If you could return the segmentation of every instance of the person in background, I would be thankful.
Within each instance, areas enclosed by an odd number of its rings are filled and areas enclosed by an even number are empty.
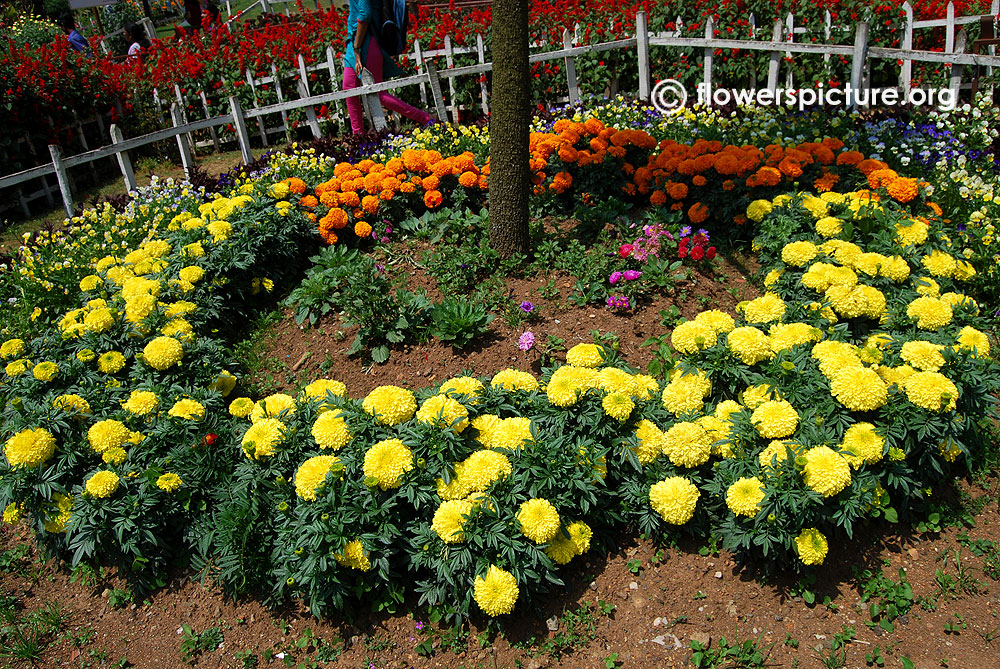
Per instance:
[[[71,47],[76,51],[89,56],[93,53],[91,46],[87,40],[76,28],[75,21],[71,12],[66,12],[59,17],[59,25],[67,35],[67,39]]]
[[[131,23],[124,29],[131,43],[128,50],[127,60],[141,60],[145,51],[150,47],[150,42],[145,33],[145,31],[141,25],[137,23]]]
[[[189,34],[193,34],[201,30],[202,24],[202,6],[200,0],[184,0],[184,15],[186,24],[185,29]]]
[[[202,27],[207,31],[214,31],[223,25],[221,17],[221,11],[216,0],[205,0],[203,4],[203,19]]]
[[[345,43],[343,90],[359,86],[362,71],[368,69],[375,83],[384,81],[384,76],[397,76],[403,73],[393,60],[383,51],[370,25],[373,18],[369,0],[349,0],[348,33]],[[383,106],[425,126],[437,119],[423,110],[418,109],[383,91],[378,94]],[[351,97],[346,100],[353,133],[360,134],[364,132],[364,117],[361,97]]]

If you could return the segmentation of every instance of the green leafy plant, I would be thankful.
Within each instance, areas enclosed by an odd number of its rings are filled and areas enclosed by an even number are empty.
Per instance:
[[[699,668],[710,668],[728,666],[744,667],[748,669],[768,666],[767,662],[773,643],[763,647],[759,646],[761,637],[754,639],[747,639],[740,643],[732,644],[725,637],[721,637],[715,646],[705,645],[696,640],[692,640],[690,646],[692,653],[690,660],[691,664]]]
[[[374,270],[374,263],[369,256],[362,256],[357,250],[341,245],[335,245],[324,249],[319,255],[309,258],[313,264],[299,286],[292,290],[285,301],[285,305],[293,309],[296,323],[300,325],[307,322],[312,326],[316,326],[320,319],[339,310],[344,300],[345,294],[355,285],[363,282]]]
[[[460,350],[466,348],[471,342],[485,334],[488,326],[496,316],[492,314],[487,314],[483,304],[475,304],[463,298],[449,296],[434,306],[431,312],[432,325],[431,332],[434,336]]]
[[[894,621],[901,616],[908,613],[914,602],[913,588],[907,579],[905,571],[901,568],[898,573],[900,581],[895,581],[884,575],[881,571],[874,573],[869,570],[865,570],[858,576],[861,582],[861,600],[869,603],[869,612],[871,619],[868,626],[873,628],[877,626],[890,634],[894,628]]]
[[[200,633],[194,631],[186,622],[181,625],[181,657],[184,662],[192,664],[203,653],[212,652],[222,645],[224,639],[224,635],[221,625],[209,628]]]

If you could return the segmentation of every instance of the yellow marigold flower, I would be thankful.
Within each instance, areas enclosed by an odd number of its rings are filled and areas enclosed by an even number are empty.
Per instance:
[[[592,530],[589,525],[582,521],[574,521],[566,527],[570,539],[576,547],[577,554],[581,555],[589,551],[592,537]]]
[[[522,448],[526,442],[535,442],[531,432],[531,420],[526,417],[512,417],[504,419],[495,427],[491,436],[491,447],[504,450],[513,451]]]
[[[65,531],[66,524],[69,520],[72,510],[74,501],[73,497],[59,493],[55,493],[52,500],[55,504],[55,509],[51,509],[46,512],[47,518],[44,524],[45,530],[51,533],[61,533]]]
[[[762,296],[753,300],[742,302],[737,306],[737,310],[741,311],[748,323],[769,323],[773,321],[779,321],[784,315],[787,307],[784,301],[777,295],[773,293],[767,293]]]
[[[384,425],[396,425],[410,420],[415,414],[417,407],[416,399],[411,391],[397,386],[388,385],[375,388],[365,398],[361,404],[364,411],[375,417],[378,422]]]
[[[233,374],[226,370],[222,370],[217,376],[215,380],[208,386],[208,389],[218,391],[224,397],[228,397],[236,385],[237,379]]]
[[[84,319],[84,326],[88,331],[95,332],[104,332],[113,326],[115,321],[114,317],[109,309],[105,308],[98,308],[88,312]]]
[[[245,418],[249,416],[254,407],[254,403],[250,398],[244,397],[239,397],[229,404],[229,413],[234,416],[240,418]]]
[[[704,429],[707,434],[712,445],[712,454],[724,457],[732,457],[731,444],[728,443],[732,423],[728,420],[722,420],[713,415],[706,415],[697,419],[695,423]]]
[[[548,500],[540,498],[533,498],[522,503],[516,515],[517,519],[520,524],[522,534],[536,543],[540,544],[547,543],[554,539],[559,530],[561,522],[557,510]]]
[[[959,395],[958,389],[952,381],[938,372],[926,371],[913,373],[904,383],[903,387],[910,402],[925,409],[935,412],[951,411],[956,408],[956,401]]]
[[[771,269],[765,277],[763,282],[766,288],[771,288],[779,281],[780,277],[784,274],[784,270],[775,269]]]
[[[170,416],[186,420],[200,420],[204,419],[206,411],[204,405],[190,398],[186,398],[176,401],[168,412]]]
[[[952,256],[939,250],[933,250],[930,254],[922,257],[921,262],[931,275],[937,277],[950,277],[955,274],[957,267],[956,259]]]
[[[661,390],[658,382],[654,377],[644,374],[635,374],[633,379],[636,390],[636,396],[639,402],[644,402],[650,400],[657,396]]]
[[[731,353],[746,365],[753,365],[771,359],[775,353],[771,350],[769,338],[761,330],[751,326],[737,327],[727,335],[727,344]]]
[[[722,421],[729,421],[732,414],[743,410],[745,408],[735,400],[724,400],[717,405],[713,413],[715,417]],[[761,402],[766,401],[766,398],[761,400]]]
[[[461,463],[461,477],[470,492],[484,492],[496,482],[504,480],[512,474],[512,465],[509,459],[501,453],[489,450],[479,450],[474,452]]]
[[[481,414],[470,421],[470,425],[477,433],[475,438],[479,443],[485,447],[490,447],[493,431],[502,420],[496,414]]]
[[[165,309],[164,313],[168,318],[172,318],[185,315],[194,311],[198,308],[194,303],[186,301],[179,301],[172,303],[163,305]]]
[[[823,334],[820,329],[805,323],[790,323],[786,324],[774,324],[769,328],[768,337],[768,344],[774,353],[789,349],[795,346],[822,340]]]
[[[847,267],[851,267],[859,256],[863,253],[862,249],[854,243],[836,239],[832,239],[822,243],[821,248],[825,254],[832,257],[843,266]]]
[[[704,400],[711,392],[712,384],[708,376],[702,370],[695,373],[681,374],[671,380],[665,387],[661,397],[663,406],[669,411],[677,415],[700,410],[704,405]]]
[[[474,581],[474,599],[482,611],[491,617],[512,613],[519,594],[517,581],[513,574],[494,565],[490,565],[485,575],[477,576]]]
[[[663,435],[663,451],[674,465],[682,467],[696,467],[708,461],[711,456],[712,448],[712,440],[706,431],[699,424],[692,422],[679,422],[670,427]]]
[[[726,503],[728,507],[734,514],[752,517],[756,515],[765,496],[764,485],[758,477],[743,477],[738,479],[727,489],[726,498]]]
[[[437,495],[443,500],[454,500],[463,499],[469,496],[472,491],[463,476],[463,463],[455,463],[455,474],[447,484],[443,478],[437,478],[435,482]]]
[[[620,392],[613,392],[604,396],[602,400],[602,406],[605,413],[620,422],[626,421],[633,411],[635,404],[628,395]]]
[[[169,472],[158,477],[156,481],[157,488],[169,493],[175,492],[177,490],[182,486],[183,482],[180,476],[175,473]]]
[[[943,300],[928,296],[921,296],[910,302],[907,308],[907,316],[916,320],[917,328],[935,331],[948,324],[952,321],[953,313],[950,305]]]
[[[82,362],[91,362],[97,358],[96,353],[90,349],[82,349],[76,353],[76,358]]]
[[[843,230],[843,221],[839,218],[827,216],[816,221],[816,231],[820,236],[828,238],[835,237],[841,234]]]
[[[25,351],[25,344],[23,340],[19,339],[11,339],[4,342],[0,347],[0,358],[7,360],[19,357]]]
[[[577,548],[573,541],[569,538],[560,530],[545,549],[545,553],[556,563],[560,565],[564,565],[571,561],[571,559],[577,555]]]
[[[977,273],[973,265],[965,260],[957,259],[955,271],[953,277],[959,281],[970,281]]]
[[[161,336],[153,339],[146,345],[143,351],[142,360],[149,366],[159,371],[164,371],[181,362],[184,354],[183,348],[180,342],[172,337]]]
[[[529,373],[508,368],[497,373],[491,381],[491,387],[513,391],[517,390],[529,392],[538,390],[539,386],[537,379]]]
[[[951,462],[955,462],[959,456],[963,455],[965,452],[957,442],[951,438],[947,438],[939,444],[939,452],[946,461]]]
[[[752,424],[757,428],[759,434],[766,439],[779,439],[787,437],[794,433],[798,425],[798,414],[789,402],[782,400],[777,401],[767,401],[758,406],[753,412],[751,419]]]
[[[102,453],[110,448],[121,447],[131,442],[132,432],[121,422],[114,420],[101,420],[88,429],[88,441],[93,449],[98,453]]]
[[[793,454],[797,454],[801,450],[802,445],[790,440],[773,440],[758,455],[758,461],[762,467],[769,468],[774,466],[774,464],[782,462],[786,460],[788,456],[788,451],[790,448]]]
[[[473,511],[473,503],[465,499],[445,500],[435,512],[432,521],[431,528],[446,544],[456,544],[464,541],[464,524]]]
[[[764,217],[768,215],[773,209],[771,202],[764,199],[758,199],[749,204],[746,211],[746,217],[754,222],[759,223],[763,221]]]
[[[819,250],[813,242],[805,241],[795,241],[787,244],[783,247],[781,255],[782,260],[785,264],[797,267],[803,267],[819,254]]]
[[[942,353],[945,347],[922,340],[914,340],[903,343],[900,350],[900,357],[907,363],[918,370],[923,371],[938,372],[945,364],[945,359]]]
[[[103,373],[110,374],[114,374],[121,370],[125,366],[126,360],[125,356],[121,353],[116,351],[112,351],[101,354],[98,358],[98,369]]]
[[[687,479],[679,476],[674,476],[653,484],[650,489],[649,496],[651,508],[657,513],[668,523],[675,525],[684,525],[693,517],[700,494],[698,488]]]
[[[960,293],[952,292],[948,292],[940,295],[940,299],[948,304],[952,307],[953,311],[957,310],[968,309],[974,315],[978,315],[980,310],[977,302],[972,298]]]
[[[650,421],[646,419],[641,419],[636,427],[635,434],[638,440],[638,447],[635,451],[637,457],[642,465],[646,465],[652,462],[664,452],[664,436],[660,428]]]
[[[780,400],[781,396],[774,388],[767,384],[761,384],[754,386],[750,386],[742,392],[742,402],[749,410],[754,410],[769,400]]]
[[[192,341],[195,337],[193,327],[190,322],[182,318],[177,318],[168,322],[161,330],[161,334],[167,336],[176,338],[182,341]],[[233,379],[235,384],[235,376]]]
[[[192,265],[182,268],[178,273],[178,277],[183,281],[194,284],[201,280],[205,274],[205,270],[197,265]]]
[[[21,521],[24,515],[24,507],[23,503],[20,504],[12,502],[5,507],[3,512],[2,519],[5,524],[13,525]]]
[[[200,242],[195,242],[182,247],[182,257],[195,258],[206,255],[204,249]]]
[[[294,477],[294,483],[297,495],[305,501],[317,501],[317,491],[324,485],[328,473],[334,470],[341,461],[334,455],[322,455],[310,458],[301,464]]]
[[[44,382],[50,382],[59,374],[59,368],[56,363],[47,361],[36,364],[32,369],[32,373],[35,379]]]
[[[94,474],[85,481],[85,488],[86,492],[96,499],[106,498],[112,495],[119,487],[120,479],[118,475],[109,471],[103,470]]]
[[[366,477],[371,477],[382,490],[401,487],[405,473],[413,470],[413,453],[400,439],[388,439],[375,444],[367,451],[364,458],[363,471]]]
[[[863,422],[851,426],[845,432],[841,446],[841,450],[845,451],[844,457],[853,468],[857,468],[862,464],[874,464],[882,460],[883,454],[885,439],[878,434],[871,423]]]
[[[835,373],[831,381],[831,393],[843,406],[852,411],[873,411],[884,405],[888,398],[888,390],[884,382],[874,370],[864,367],[846,367]]]
[[[850,484],[851,480],[850,466],[845,458],[832,449],[826,446],[818,446],[808,450],[804,455],[805,463],[803,470],[803,482],[810,488],[826,497],[830,497],[837,494]]]
[[[466,396],[468,403],[475,405],[478,401],[478,397],[484,392],[485,388],[484,384],[477,378],[468,376],[462,376],[447,380],[441,386],[438,393],[442,395],[462,397]]]
[[[111,465],[117,466],[123,463],[127,459],[128,455],[124,448],[118,447],[113,447],[104,451],[101,455],[104,462]]]
[[[574,346],[567,352],[566,360],[567,364],[579,367],[592,368],[600,367],[604,363],[605,355],[602,347],[595,344],[582,343]]]
[[[460,434],[469,425],[467,409],[457,400],[449,396],[440,394],[428,398],[416,413],[417,422],[435,425],[442,429],[449,429]]]
[[[607,393],[619,392],[627,396],[634,396],[640,394],[640,389],[633,375],[623,370],[612,367],[606,367],[599,370],[594,378],[597,388]],[[587,372],[592,372],[592,370],[587,370]]]
[[[20,430],[6,441],[4,448],[4,454],[11,468],[16,469],[20,468],[33,469],[40,466],[49,460],[55,452],[56,443],[55,438],[49,431],[43,428]]]
[[[343,398],[347,396],[347,389],[345,384],[341,381],[326,379],[318,379],[307,385],[303,390],[303,396],[310,399],[327,401],[328,394]],[[330,405],[323,405],[328,407]]]
[[[79,283],[79,289],[84,292],[92,291],[102,284],[102,281],[100,277],[96,275],[89,275],[82,278]]]
[[[880,366],[877,370],[880,376],[885,382],[889,386],[897,385],[901,389],[906,379],[916,371],[909,365],[903,365],[899,367],[890,367]]]
[[[281,418],[292,415],[296,413],[296,406],[294,398],[287,394],[281,393],[275,393],[257,402],[254,406],[250,414],[250,418],[253,423],[268,417]]]
[[[902,257],[897,255],[887,259],[879,268],[879,275],[888,278],[894,282],[901,283],[910,277],[910,267],[907,261]]]
[[[128,400],[122,402],[122,407],[131,414],[141,416],[148,415],[157,409],[159,405],[159,401],[156,394],[150,391],[135,390],[130,393]]]
[[[215,221],[206,225],[206,230],[211,234],[214,242],[218,242],[226,240],[231,236],[233,229],[231,224],[226,221]]]
[[[353,540],[348,542],[345,546],[343,554],[333,554],[337,563],[350,568],[357,569],[363,572],[368,572],[371,568],[371,564],[368,556],[365,552],[364,546],[360,540]]]
[[[990,351],[990,344],[989,339],[986,334],[970,326],[964,326],[957,335],[958,349],[972,352],[975,357],[989,357]]]
[[[695,317],[694,321],[707,326],[714,330],[718,334],[730,332],[735,328],[735,321],[730,315],[720,310],[705,310]]]
[[[557,369],[546,385],[546,396],[550,404],[563,408],[566,408],[575,404],[581,395],[581,390],[570,374],[559,374]],[[565,366],[559,369],[566,369]]]
[[[76,394],[65,394],[57,397],[52,404],[55,408],[71,413],[78,413],[82,417],[91,413],[91,409],[89,403],[82,397]]]
[[[671,343],[678,352],[687,355],[692,355],[715,345],[717,338],[716,331],[711,327],[696,320],[680,323],[673,331],[671,335]]]
[[[311,433],[320,448],[336,451],[347,445],[353,437],[347,426],[343,413],[337,409],[321,413],[313,425]]]
[[[821,565],[825,559],[828,551],[828,543],[826,537],[815,528],[803,529],[795,540],[795,543],[799,558],[804,564],[810,566]]]
[[[241,443],[244,454],[248,457],[256,460],[274,455],[278,446],[282,443],[285,436],[286,428],[285,424],[275,418],[264,418],[251,425],[244,434]]]

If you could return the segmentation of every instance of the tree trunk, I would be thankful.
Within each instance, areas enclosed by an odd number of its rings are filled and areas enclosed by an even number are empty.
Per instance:
[[[492,39],[493,66],[490,127],[489,222],[490,245],[504,258],[529,252],[528,203],[531,187],[531,176],[529,162],[530,95],[530,72],[528,64],[528,34],[529,0],[495,0],[493,4]]]

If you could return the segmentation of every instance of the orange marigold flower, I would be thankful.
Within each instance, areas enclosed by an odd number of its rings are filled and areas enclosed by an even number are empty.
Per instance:
[[[372,159],[365,159],[361,161],[356,165],[357,169],[364,173],[370,172],[375,163]]]
[[[306,186],[305,182],[301,179],[296,177],[291,177],[286,180],[289,186],[289,189],[292,193],[300,195],[306,191]]]
[[[746,217],[742,215],[737,215],[733,217],[733,222],[738,225],[742,225],[746,223]]]
[[[336,244],[338,240],[338,235],[331,231],[321,233],[321,236],[326,243],[330,245]]]
[[[352,216],[356,219],[363,219],[365,215],[364,210],[360,208],[356,208],[351,212]]]
[[[918,194],[917,180],[913,178],[899,177],[890,181],[886,187],[888,193],[892,198],[901,203],[907,203],[914,199]]]
[[[735,185],[734,180],[728,179],[722,182],[722,187],[724,191],[731,191],[735,189]]]
[[[370,194],[374,194],[382,190],[382,175],[376,171],[368,174],[362,181],[364,190]]]
[[[833,173],[827,172],[813,182],[814,188],[819,192],[830,192],[840,179],[839,175]]]
[[[942,208],[935,202],[926,202],[927,205],[932,211],[936,216],[942,216],[943,212]]]
[[[682,209],[683,207],[683,203],[681,202],[675,202],[671,204],[670,209],[673,211],[678,211]]]
[[[626,152],[624,148],[620,146],[609,146],[605,153],[615,158],[620,159],[624,158]]]
[[[701,175],[695,175],[692,180],[693,185],[698,186],[704,186],[707,182],[706,178]]]
[[[738,157],[729,153],[724,153],[715,161],[714,168],[720,175],[728,176],[736,174],[740,169],[740,162]]]
[[[760,168],[747,179],[747,186],[760,186],[771,187],[779,184],[781,180],[781,172],[773,167],[765,166]]]
[[[405,193],[413,193],[417,187],[413,183],[409,182],[403,182],[399,188],[400,192]]]
[[[867,182],[870,189],[876,189],[887,186],[888,184],[899,176],[895,171],[887,168],[873,170],[867,173]]]
[[[332,208],[324,218],[330,221],[330,226],[334,229],[343,229],[348,224],[348,214],[344,209],[338,208]]]
[[[874,171],[888,168],[887,164],[881,161],[869,158],[859,162],[857,166],[860,171],[867,176]]]
[[[792,178],[796,178],[802,175],[802,168],[800,163],[790,158],[785,157],[778,165],[778,170],[785,175]]]
[[[690,221],[696,225],[702,223],[707,219],[709,211],[705,205],[699,202],[697,202],[690,207],[687,213]]]
[[[654,190],[650,196],[650,201],[651,205],[656,206],[661,206],[666,203],[667,199],[666,194],[661,190]]]
[[[840,140],[836,138],[831,138],[827,137],[821,143],[833,151],[837,151],[844,147],[844,143]]]
[[[362,239],[370,237],[372,233],[372,228],[366,221],[360,221],[355,224],[354,228],[354,232],[357,237]]]
[[[584,124],[584,128],[587,133],[591,135],[595,135],[604,129],[604,125],[599,119],[593,118],[589,118]]]
[[[688,188],[686,184],[680,183],[669,183],[667,190],[667,194],[674,200],[682,200],[686,198],[688,194]]]
[[[299,204],[304,207],[309,208],[315,207],[319,202],[315,196],[311,195],[305,195],[299,200]]]
[[[478,181],[478,186],[480,190],[488,190],[488,179],[485,175],[480,175]]]
[[[370,214],[374,214],[378,210],[380,202],[378,197],[371,195],[367,195],[362,199],[361,206],[364,211]]]
[[[841,153],[837,156],[836,163],[838,166],[845,165],[849,166],[858,165],[864,158],[863,154],[857,151],[846,151]]]
[[[424,195],[424,203],[427,208],[434,209],[440,206],[443,202],[443,197],[440,191],[434,190],[427,190]]]
[[[436,176],[429,176],[422,179],[421,185],[424,191],[433,191],[438,189],[440,184],[440,179]]]
[[[577,151],[571,146],[565,145],[559,148],[558,154],[559,158],[566,163],[572,163],[576,162],[578,155]]]
[[[471,188],[477,185],[478,180],[478,176],[474,173],[470,171],[466,171],[461,173],[459,177],[459,184],[463,187],[467,188]]]
[[[353,208],[360,206],[360,198],[358,194],[353,191],[345,192],[340,194],[339,205]]]
[[[350,163],[344,162],[340,162],[335,166],[334,171],[334,176],[340,178],[349,171],[353,169],[353,167]]]
[[[395,194],[395,191],[387,189],[380,192],[378,197],[384,201],[389,201],[393,199]]]

